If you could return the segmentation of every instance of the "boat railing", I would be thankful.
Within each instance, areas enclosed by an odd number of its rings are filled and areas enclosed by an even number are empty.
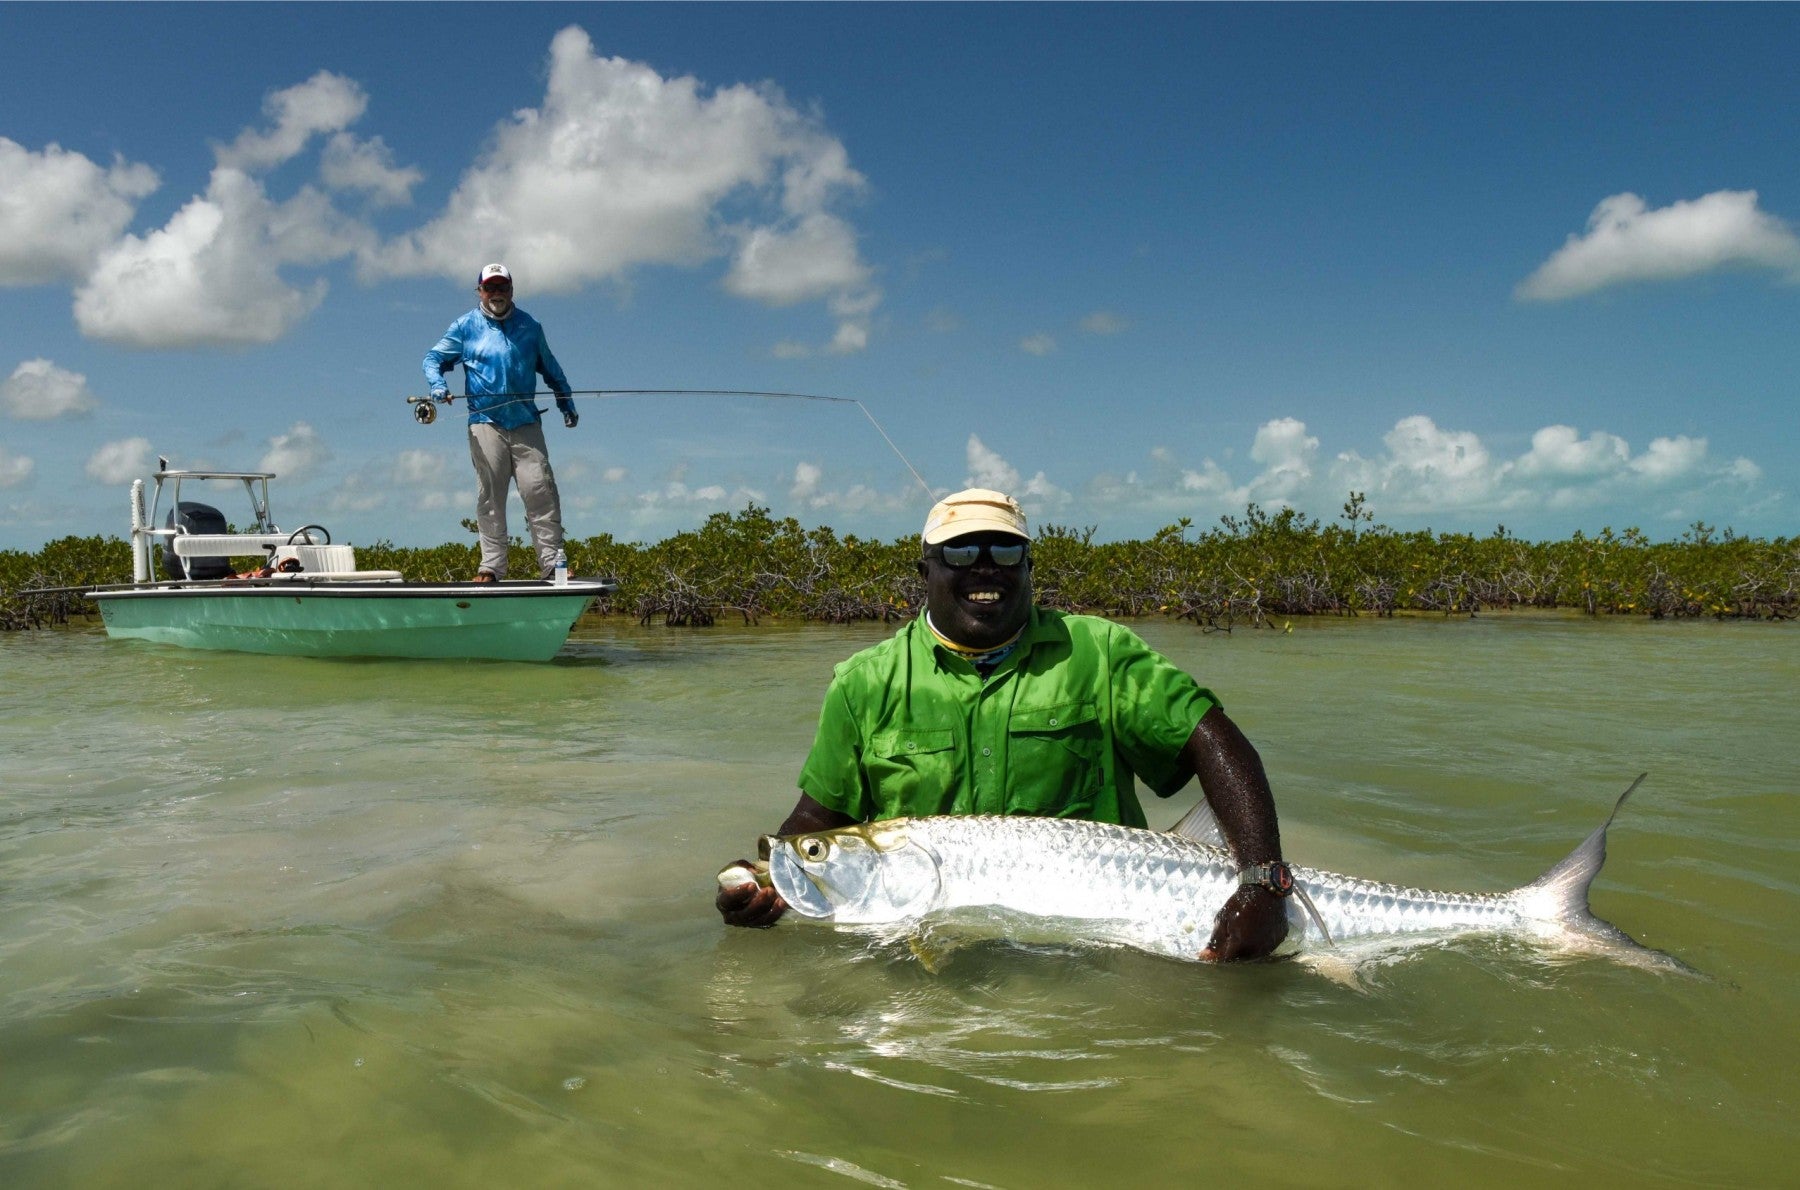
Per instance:
[[[266,552],[288,544],[289,535],[280,533],[246,534],[192,534],[170,530],[152,530],[156,536],[169,536],[171,547],[177,556],[184,557],[248,556],[260,551]]]
[[[268,564],[276,568],[274,574],[253,576],[261,581],[399,582],[404,578],[399,570],[363,570],[357,568],[353,546],[346,544],[317,544],[293,541],[294,534],[280,533],[194,534],[176,528],[146,530],[146,536],[165,539],[173,553],[181,559],[204,557],[248,557],[261,552],[267,556]],[[282,569],[279,564],[290,561],[298,570]],[[246,575],[223,581],[242,581],[253,577]]]

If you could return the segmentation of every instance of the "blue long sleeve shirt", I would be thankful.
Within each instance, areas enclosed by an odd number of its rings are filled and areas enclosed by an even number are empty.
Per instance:
[[[539,374],[557,394],[556,405],[565,413],[574,410],[570,386],[561,367],[549,348],[540,323],[515,306],[504,320],[491,319],[479,306],[458,318],[423,359],[422,368],[432,395],[449,392],[443,369],[463,365],[470,424],[485,422],[512,430],[539,420],[541,411],[531,397],[498,395],[533,393]]]

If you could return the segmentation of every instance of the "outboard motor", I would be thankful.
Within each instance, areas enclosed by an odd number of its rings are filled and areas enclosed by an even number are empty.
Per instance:
[[[165,541],[162,553],[162,563],[165,576],[171,579],[213,580],[230,577],[232,573],[230,559],[226,557],[200,556],[183,559],[177,556],[173,548],[173,540]],[[181,501],[170,511],[165,527],[173,528],[178,523],[189,534],[221,535],[229,532],[225,516],[218,510],[202,502]]]

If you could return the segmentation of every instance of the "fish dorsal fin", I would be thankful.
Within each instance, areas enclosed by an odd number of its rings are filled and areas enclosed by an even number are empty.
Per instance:
[[[1198,842],[1222,848],[1227,846],[1223,832],[1209,802],[1203,797],[1167,832]]]

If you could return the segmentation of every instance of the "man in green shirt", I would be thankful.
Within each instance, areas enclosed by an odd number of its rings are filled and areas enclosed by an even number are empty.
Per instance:
[[[1167,798],[1196,776],[1243,873],[1241,886],[1220,912],[1203,958],[1223,960],[1266,956],[1284,938],[1290,879],[1281,855],[1274,800],[1258,755],[1212,695],[1128,629],[1107,620],[1033,607],[1028,524],[1016,500],[995,491],[969,488],[934,505],[922,535],[927,611],[898,633],[839,665],[825,698],[816,738],[800,775],[800,800],[776,834],[800,834],[893,817],[941,814],[1019,814],[1078,818],[1145,826],[1133,778]],[[774,889],[745,884],[721,889],[716,904],[728,925],[771,926],[787,908]]]

